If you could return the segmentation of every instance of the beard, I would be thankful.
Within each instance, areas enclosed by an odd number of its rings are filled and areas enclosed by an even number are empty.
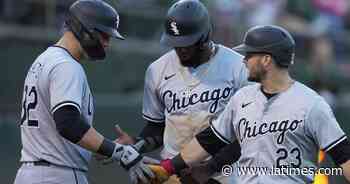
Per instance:
[[[249,71],[248,81],[255,82],[259,83],[266,78],[267,69],[266,71],[263,67],[264,66],[259,65],[257,66],[255,71]]]
[[[201,61],[202,53],[202,51],[198,49],[193,53],[193,55],[187,58],[181,58],[179,57],[180,62],[182,66],[187,67],[195,67],[199,65]]]
[[[260,83],[261,82],[261,78],[258,76],[249,76],[248,79],[248,81]]]
[[[186,60],[181,60],[180,58],[180,62],[182,66],[187,67],[194,67],[198,65],[198,63],[199,59],[195,57],[192,57]]]

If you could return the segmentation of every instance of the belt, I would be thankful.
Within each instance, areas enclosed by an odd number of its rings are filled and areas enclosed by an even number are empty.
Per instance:
[[[48,166],[53,165],[51,163],[45,160],[40,160],[38,161],[26,161],[22,162],[23,164],[37,166],[45,166],[50,167]]]
[[[75,170],[82,172],[86,172],[87,171],[79,168],[74,168],[67,166],[59,165],[51,163],[45,160],[40,160],[38,161],[24,161],[21,163],[26,165],[33,166],[44,166],[48,167],[53,166],[64,168]]]

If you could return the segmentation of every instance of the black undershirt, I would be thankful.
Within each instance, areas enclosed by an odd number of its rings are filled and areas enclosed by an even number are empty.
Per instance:
[[[209,127],[196,135],[196,139],[203,149],[211,155],[213,156],[211,160],[208,163],[211,169],[217,172],[221,170],[224,165],[231,164],[238,160],[241,155],[241,149],[239,144],[238,141],[228,144],[217,137],[211,127]]]
[[[262,85],[260,88],[261,92],[265,95],[267,99],[269,99],[278,94],[279,93],[271,93],[273,94],[265,92],[262,87]]]
[[[54,122],[55,120],[57,130],[61,136],[65,138],[73,143],[78,143],[89,129],[90,129],[90,125],[86,122],[85,122],[81,116],[79,111],[75,106],[69,105],[65,105],[56,110],[53,114]]]
[[[327,151],[327,154],[329,154],[335,163],[340,166],[342,164],[350,160],[350,143],[348,139],[346,139],[339,143],[331,149]]]
[[[138,139],[142,139],[146,142],[140,150],[141,153],[145,153],[150,152],[159,148],[162,146],[163,146],[163,138],[165,126],[165,124],[164,122],[158,123],[160,122],[156,122],[148,121],[146,125],[142,130],[139,135],[139,136],[136,141],[140,140]]]

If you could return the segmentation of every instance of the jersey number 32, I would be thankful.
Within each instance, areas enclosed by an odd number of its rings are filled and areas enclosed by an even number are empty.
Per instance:
[[[22,125],[26,122],[27,122],[27,126],[32,127],[38,127],[38,120],[30,119],[30,112],[36,108],[37,102],[37,92],[35,87],[33,86],[31,87],[29,92],[28,93],[29,87],[26,85],[25,85],[23,97],[22,108],[22,112],[21,121],[20,125]],[[30,101],[27,100],[30,99]]]

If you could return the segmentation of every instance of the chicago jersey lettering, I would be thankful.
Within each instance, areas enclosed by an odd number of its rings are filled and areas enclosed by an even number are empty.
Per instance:
[[[176,155],[183,146],[187,143],[199,132],[208,126],[209,119],[216,116],[221,113],[231,97],[238,89],[247,84],[247,70],[242,61],[242,56],[228,48],[218,44],[218,52],[206,63],[202,64],[196,68],[191,68],[182,66],[175,51],[172,50],[150,65],[146,72],[143,106],[143,117],[147,120],[154,122],[165,122],[164,144],[164,148],[161,154],[163,158],[170,158]]]
[[[212,121],[211,127],[217,137],[223,141],[228,143],[238,140],[242,149],[242,154],[236,165],[242,168],[269,168],[269,169],[286,167],[297,168],[317,168],[317,158],[319,149],[326,151],[346,138],[344,133],[337,122],[328,104],[313,90],[298,82],[295,82],[289,89],[274,96],[269,99],[262,93],[260,84],[247,86],[238,91],[231,99],[224,111],[218,118]],[[284,183],[288,184],[307,183],[312,183],[314,176],[297,174],[293,175],[279,175],[273,176],[269,175],[248,174],[237,176],[238,183],[248,183],[255,184],[262,183],[277,184]]]

